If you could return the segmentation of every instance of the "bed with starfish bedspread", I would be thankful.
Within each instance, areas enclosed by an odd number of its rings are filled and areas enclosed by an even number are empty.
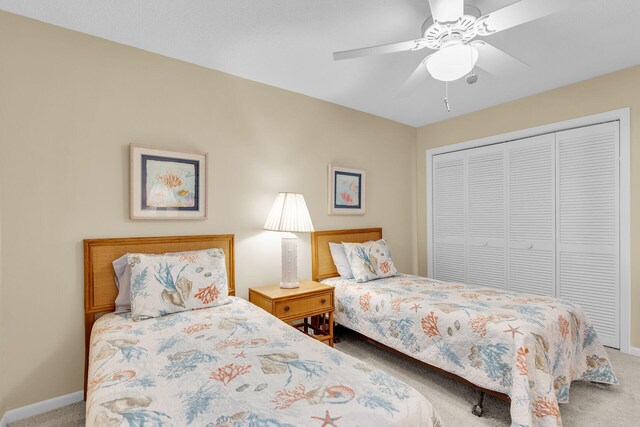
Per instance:
[[[412,388],[385,373],[310,338],[266,312],[239,298],[232,297],[232,302],[225,306],[178,313],[136,322],[132,321],[130,313],[105,315],[95,323],[91,336],[87,399],[87,426],[187,426],[191,425],[284,427],[289,426],[440,426],[441,422],[428,400]]]
[[[592,325],[581,308],[567,301],[554,298],[510,293],[491,288],[472,287],[464,284],[443,282],[421,277],[402,274],[398,276],[361,283],[337,277],[322,281],[335,287],[336,322],[416,359],[461,377],[480,387],[509,395],[511,402],[512,426],[556,426],[562,424],[558,404],[568,401],[571,381],[581,380],[607,384],[618,384],[611,365]]]

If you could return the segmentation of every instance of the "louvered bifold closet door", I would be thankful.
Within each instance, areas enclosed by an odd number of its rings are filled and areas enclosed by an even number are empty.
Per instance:
[[[551,296],[555,296],[555,195],[556,191],[555,174],[555,134],[548,134],[507,143],[508,167],[508,207],[507,211],[508,223],[508,269],[509,291]]]
[[[587,313],[594,325],[603,344],[619,348],[619,152],[619,122],[612,122],[557,133],[559,178],[558,211],[559,232],[558,241],[558,276],[559,296],[580,305]]]
[[[467,232],[467,264],[467,283],[480,286],[488,286],[502,289],[506,289],[506,208],[505,204],[506,194],[506,143],[467,150],[467,207],[468,211]]]
[[[466,155],[463,151],[433,156],[433,196],[434,268],[433,277],[439,280],[459,282],[466,282],[466,193],[465,184]]]

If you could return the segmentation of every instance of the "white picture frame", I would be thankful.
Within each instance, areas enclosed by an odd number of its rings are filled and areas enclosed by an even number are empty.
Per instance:
[[[328,213],[331,215],[364,215],[366,211],[365,199],[366,193],[366,171],[362,170],[336,166],[328,164]]]
[[[207,170],[207,153],[194,152],[153,147],[141,145],[130,144],[130,219],[179,219],[202,220],[207,218],[206,182]]]

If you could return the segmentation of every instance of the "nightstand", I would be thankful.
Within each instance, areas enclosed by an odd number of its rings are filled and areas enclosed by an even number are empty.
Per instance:
[[[293,289],[282,289],[278,284],[259,287],[249,289],[249,301],[282,320],[286,322],[290,322],[303,319],[302,323],[292,325],[314,338],[327,343],[332,347],[334,342],[333,329],[334,295],[334,287],[311,281],[300,281],[300,287]]]

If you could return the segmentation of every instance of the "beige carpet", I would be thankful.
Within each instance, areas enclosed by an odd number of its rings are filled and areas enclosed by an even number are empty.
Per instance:
[[[80,427],[85,425],[85,406],[83,401],[46,413],[9,424],[9,427],[33,427],[37,426],[48,427]]]
[[[361,340],[347,330],[340,329],[339,334],[343,341],[336,344],[336,348],[388,372],[414,387],[428,398],[440,414],[445,425],[454,427],[471,426],[510,426],[510,421],[508,404],[489,395],[485,400],[483,418],[478,418],[471,414],[471,409],[478,396],[476,392],[464,385]],[[601,389],[588,383],[574,382],[571,387],[570,403],[561,406],[561,412],[564,425],[569,427],[598,426],[614,427],[640,426],[640,358],[624,354],[614,350],[608,350],[615,372],[622,384],[605,389]],[[54,427],[72,427],[84,425],[84,401],[48,413],[10,424],[10,427],[29,427],[33,426]]]

